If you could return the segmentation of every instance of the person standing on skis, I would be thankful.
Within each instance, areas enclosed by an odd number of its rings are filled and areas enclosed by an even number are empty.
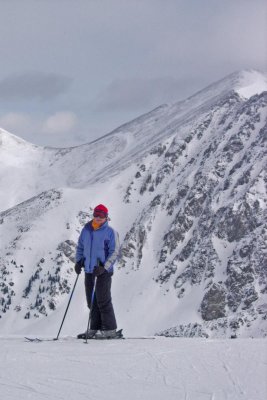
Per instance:
[[[120,247],[118,234],[113,228],[108,225],[108,210],[104,205],[100,204],[94,208],[93,219],[84,226],[79,237],[76,254],[75,273],[80,274],[83,267],[85,272],[85,288],[87,304],[91,312],[91,324],[87,333],[87,338],[93,338],[99,329],[103,338],[111,338],[116,336],[117,325],[111,297],[111,286],[114,264],[118,257]],[[96,278],[95,293],[92,304],[92,296],[95,280]]]

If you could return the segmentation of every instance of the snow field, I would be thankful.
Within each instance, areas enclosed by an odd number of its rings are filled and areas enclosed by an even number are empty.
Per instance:
[[[0,360],[2,364],[0,382],[2,399],[13,400],[20,396],[24,399],[53,399],[100,400],[104,399],[117,400],[123,399],[132,400],[146,399],[161,400],[264,400],[266,396],[266,374],[267,370],[266,339],[215,340],[164,338],[159,337],[154,340],[89,341],[87,345],[71,338],[56,342],[28,343],[21,337],[1,337]]]

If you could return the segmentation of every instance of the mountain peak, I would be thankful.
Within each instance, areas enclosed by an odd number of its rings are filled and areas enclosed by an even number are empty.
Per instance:
[[[30,143],[19,137],[1,128],[0,129],[0,148],[3,147],[9,150],[19,147],[24,146],[33,148],[37,148],[38,146],[35,145]]]
[[[239,95],[241,97],[247,99],[257,94],[259,94],[265,91],[267,91],[267,74],[265,74],[255,70],[244,70],[240,72],[239,71],[237,82],[235,86],[235,90]]]

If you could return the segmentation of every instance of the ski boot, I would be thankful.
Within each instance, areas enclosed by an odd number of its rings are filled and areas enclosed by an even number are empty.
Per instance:
[[[95,336],[97,332],[97,330],[89,329],[88,330],[88,331],[84,333],[79,334],[77,335],[77,339],[93,339]]]

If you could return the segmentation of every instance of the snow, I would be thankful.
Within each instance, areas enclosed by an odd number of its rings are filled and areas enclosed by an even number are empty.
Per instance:
[[[216,268],[216,277],[218,281],[222,281],[225,279],[226,271],[228,260],[233,253],[233,252],[235,245],[234,243],[229,243],[228,241],[220,239],[214,235],[212,237],[212,243],[215,250],[219,258],[220,262],[221,263],[217,263]]]
[[[18,398],[39,400],[45,398],[51,399],[102,400],[118,400],[122,399],[133,400],[143,399],[163,400],[262,400],[266,399],[266,362],[266,339],[207,340],[197,339],[158,338],[150,340],[89,341],[87,345],[72,338],[57,341],[37,343],[25,342],[23,337],[2,337],[0,341],[1,345],[0,360],[2,366],[0,382],[2,399],[13,400]]]
[[[240,80],[238,86],[237,84],[236,92],[242,97],[246,99],[247,99],[257,94],[259,94],[263,92],[263,91],[267,91],[267,76],[254,70],[249,70],[251,71],[243,71],[241,74]]]

